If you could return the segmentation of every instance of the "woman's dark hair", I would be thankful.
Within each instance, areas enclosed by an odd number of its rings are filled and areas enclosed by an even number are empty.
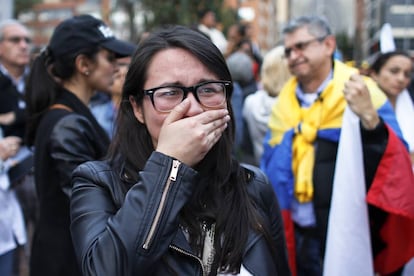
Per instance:
[[[211,270],[214,276],[218,269],[234,272],[239,271],[247,239],[247,235],[249,227],[265,234],[269,241],[269,246],[273,252],[270,236],[263,228],[263,223],[247,193],[247,174],[232,157],[232,148],[234,137],[234,119],[231,106],[231,98],[232,91],[227,92],[227,104],[231,118],[229,125],[218,142],[207,155],[195,168],[199,173],[199,182],[191,200],[184,206],[179,218],[180,224],[188,229],[190,236],[190,243],[196,252],[201,249],[199,244],[202,222],[215,222],[215,242],[216,256]],[[139,122],[134,115],[133,109],[129,101],[130,96],[134,97],[137,104],[142,105],[144,96],[143,87],[148,77],[147,72],[153,58],[158,52],[171,48],[178,48],[186,50],[193,55],[205,66],[221,80],[231,81],[231,76],[223,56],[210,40],[201,34],[189,28],[181,26],[170,26],[152,33],[138,48],[132,59],[125,81],[115,135],[109,149],[109,159],[115,170],[121,171],[120,160],[131,164],[135,171],[141,171],[154,149],[150,135],[145,125]]]
[[[143,87],[147,78],[147,70],[154,55],[160,51],[170,48],[179,48],[186,49],[199,59],[207,68],[217,75],[220,80],[231,80],[230,74],[223,57],[216,47],[212,44],[210,40],[198,32],[186,27],[180,26],[170,26],[154,32],[138,46],[138,49],[132,58],[130,66],[125,80],[117,125],[118,127],[109,150],[109,157],[116,158],[118,151],[137,169],[142,170],[148,158],[154,150],[151,139],[145,125],[138,122],[134,115],[132,107],[129,101],[129,97],[133,96],[138,105],[142,104],[144,96],[143,92]],[[232,120],[229,124],[228,128],[223,136],[228,144],[232,144],[234,136],[234,121]],[[232,90],[227,91],[227,100],[229,111],[232,112],[230,103]],[[137,152],[131,153],[131,145],[136,145]]]
[[[93,60],[100,49],[99,45],[95,47],[86,48],[75,52],[55,57],[52,51],[48,47],[40,53],[33,62],[29,76],[27,80],[25,95],[27,118],[28,116],[26,135],[26,143],[29,145],[33,145],[39,123],[42,116],[57,99],[61,91],[59,83],[60,81],[68,79],[74,75],[76,69],[75,66],[75,60],[78,55],[83,55]]]
[[[372,64],[369,69],[370,72],[374,72],[378,74],[386,62],[391,58],[395,56],[404,56],[410,59],[411,61],[411,57],[409,53],[405,51],[401,50],[396,50],[394,51],[388,52],[379,54],[375,60]]]

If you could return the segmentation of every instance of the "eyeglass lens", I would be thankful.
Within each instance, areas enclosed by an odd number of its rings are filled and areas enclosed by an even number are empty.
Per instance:
[[[295,44],[291,47],[287,48],[285,48],[285,57],[290,57],[291,54],[293,50],[298,51],[302,51],[311,43],[315,41],[320,41],[324,38],[315,38],[307,41],[299,42]]]
[[[153,92],[153,99],[155,107],[158,111],[165,112],[171,111],[174,107],[184,100],[186,96],[186,91],[191,92],[191,88],[179,87],[171,87],[167,87],[159,88]],[[196,87],[196,97],[200,103],[204,106],[209,107],[216,107],[222,105],[225,100],[226,95],[225,90],[224,84],[220,83],[207,83]]]

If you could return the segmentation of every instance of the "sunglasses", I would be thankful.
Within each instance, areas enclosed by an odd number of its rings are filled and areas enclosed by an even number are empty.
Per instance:
[[[12,36],[8,37],[2,39],[5,41],[8,41],[14,44],[19,44],[22,40],[26,42],[27,44],[31,44],[32,43],[32,39],[28,37],[24,36]]]
[[[285,48],[284,53],[286,58],[289,58],[293,50],[296,51],[302,51],[306,49],[310,44],[316,41],[322,42],[326,37],[325,35],[324,37],[320,37],[316,38],[301,42],[299,42],[295,44],[291,47]]]

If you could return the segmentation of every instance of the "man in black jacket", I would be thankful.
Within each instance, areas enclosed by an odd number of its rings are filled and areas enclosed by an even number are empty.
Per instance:
[[[28,74],[29,68],[31,45],[31,40],[29,30],[16,20],[9,19],[0,23],[0,124],[3,129],[5,136],[15,135],[23,138],[25,126],[25,118],[24,114],[25,104],[23,96],[24,92],[25,76]]]
[[[24,99],[25,79],[29,72],[29,68],[31,49],[31,38],[29,30],[17,20],[7,19],[0,22],[0,126],[5,137],[10,136],[16,136],[23,140],[25,133],[26,120],[25,111],[26,104]],[[32,160],[30,154],[24,160],[9,170],[8,174],[14,190],[15,191],[22,209],[27,224],[29,225],[35,222],[37,209],[33,178],[26,173],[32,169]],[[16,266],[21,266],[22,262],[16,261]]]

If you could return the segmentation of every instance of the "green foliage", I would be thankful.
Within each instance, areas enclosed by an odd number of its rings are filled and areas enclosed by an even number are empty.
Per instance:
[[[221,9],[218,13],[217,15],[218,21],[222,24],[223,28],[223,33],[226,34],[229,27],[239,21],[239,19],[237,15],[237,11],[232,9]]]
[[[352,60],[353,56],[353,52],[354,48],[352,44],[352,42],[348,36],[345,32],[340,32],[342,33],[338,33],[335,35],[337,43],[337,46],[342,53],[345,61]]]
[[[38,3],[44,2],[41,0],[14,0],[14,18],[17,18],[17,15],[25,11],[31,10],[32,6]]]
[[[205,1],[185,0],[171,0],[167,1],[159,0],[142,0],[141,2],[145,10],[152,11],[146,16],[145,20],[146,24],[145,28],[149,30],[162,25],[175,24],[190,26],[196,24],[197,24],[198,19],[197,15],[199,10],[205,8],[209,8],[215,11],[217,16],[217,20],[224,23],[222,16],[225,16],[229,13],[223,8],[223,0],[209,0]]]

